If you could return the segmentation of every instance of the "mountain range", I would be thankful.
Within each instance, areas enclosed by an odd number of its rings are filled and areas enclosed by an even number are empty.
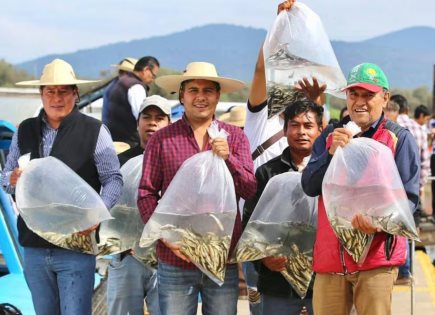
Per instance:
[[[179,71],[183,70],[186,64],[192,61],[206,61],[214,63],[217,67],[221,75],[233,77],[247,81],[251,81],[259,48],[266,36],[266,30],[225,24],[211,24],[163,36],[153,37],[111,44],[64,54],[52,54],[15,65],[37,76],[41,73],[43,66],[55,58],[61,58],[71,63],[79,77],[98,78],[103,70],[111,70],[110,65],[118,62],[126,56],[139,58],[148,54],[157,57],[163,67]],[[432,87],[433,81],[435,58],[435,28],[425,27],[412,27],[366,40],[357,42],[331,41],[334,51],[345,76],[354,65],[364,62],[372,62],[381,66],[389,78],[391,87],[396,88],[414,88],[422,86]]]

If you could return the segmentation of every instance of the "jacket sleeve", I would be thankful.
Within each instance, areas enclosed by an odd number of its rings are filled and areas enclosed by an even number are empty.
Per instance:
[[[331,125],[326,128],[316,140],[314,144],[311,157],[309,162],[302,174],[302,187],[304,191],[308,196],[313,197],[320,195],[322,191],[322,185],[323,179],[332,157],[326,148],[326,142],[327,136],[332,132],[333,128]]]

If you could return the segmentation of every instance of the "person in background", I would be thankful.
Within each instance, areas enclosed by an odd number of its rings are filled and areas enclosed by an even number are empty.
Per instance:
[[[108,284],[107,289],[108,311],[109,315],[144,315],[144,299],[146,299],[147,308],[150,315],[159,315],[160,312],[158,300],[157,277],[155,266],[150,266],[141,261],[130,251],[126,251],[122,253],[114,256],[111,263],[108,268]],[[145,99],[140,108],[140,112],[137,122],[137,127],[141,143],[118,155],[121,165],[125,164],[128,160],[142,154],[150,137],[157,131],[169,125],[170,121],[171,106],[168,100],[158,95],[153,95]]]
[[[138,207],[145,225],[156,209],[158,201],[164,194],[183,162],[197,153],[209,150],[224,160],[234,181],[236,197],[249,198],[255,194],[256,184],[248,140],[240,128],[218,121],[218,125],[229,133],[228,140],[220,138],[210,140],[207,129],[215,119],[215,112],[221,93],[236,91],[244,87],[244,83],[237,80],[218,76],[214,65],[206,62],[193,62],[188,64],[183,74],[162,76],[155,83],[169,92],[179,91],[179,99],[186,109],[182,119],[156,132],[148,142],[144,155],[143,175],[139,186]],[[180,246],[161,240],[157,243],[158,269],[158,283],[160,310],[163,315],[187,315],[196,314],[199,292],[202,299],[202,310],[204,314],[232,315],[237,313],[238,287],[239,280],[237,264],[227,264],[223,286],[219,286],[192,264],[188,258],[182,254]],[[230,252],[233,250],[241,234],[241,216],[237,210]]]
[[[390,120],[394,122],[397,122],[397,119],[399,115],[400,106],[394,101],[393,100],[389,100],[387,104],[384,111],[385,117]]]
[[[287,107],[284,112],[284,133],[288,142],[288,146],[281,155],[270,160],[258,168],[256,172],[257,186],[257,191],[254,197],[246,201],[243,214],[243,226],[246,226],[267,184],[272,177],[287,172],[302,172],[310,156],[314,142],[321,132],[322,128],[323,112],[323,108],[308,100],[298,101]],[[307,296],[302,300],[279,271],[285,270],[286,257],[267,257],[259,261],[254,263],[259,275],[257,287],[261,294],[262,304],[261,314],[288,315],[299,315],[305,306],[309,314],[313,314],[312,305],[312,290],[308,291]]]
[[[414,114],[415,119],[411,119],[408,115],[409,111],[408,101],[404,96],[396,94],[391,97],[400,107],[397,121],[399,125],[409,130],[415,139],[417,144],[421,168],[419,185],[420,189],[420,200],[422,200],[424,192],[424,186],[430,171],[430,160],[428,148],[427,133],[426,129],[423,127],[430,117],[429,110],[425,107],[417,107]],[[410,271],[410,255],[408,250],[405,264],[399,268],[399,274],[396,283],[398,285],[407,285],[411,283],[412,279]],[[416,211],[417,222],[423,214],[422,206],[420,202]]]
[[[246,107],[244,106],[232,106],[224,113],[220,116],[219,115],[219,120],[235,126],[239,127],[243,129],[244,127],[246,115]]]
[[[139,59],[135,65],[133,72],[128,72],[117,81],[112,88],[109,95],[109,108],[107,125],[114,141],[126,142],[131,146],[136,146],[139,142],[139,136],[137,131],[136,120],[138,116],[140,107],[147,96],[149,85],[153,82],[157,75],[160,65],[158,61],[155,57],[147,56]]]
[[[358,315],[391,314],[392,291],[398,272],[398,267],[405,262],[407,243],[407,239],[403,237],[384,233],[373,225],[370,217],[358,213],[353,217],[351,223],[354,228],[366,234],[375,234],[366,258],[362,264],[355,262],[337,238],[328,219],[322,197],[322,182],[329,165],[338,147],[345,147],[352,138],[351,132],[341,126],[330,125],[322,133],[314,144],[310,161],[303,172],[301,184],[306,194],[313,197],[319,196],[317,230],[313,258],[313,270],[317,274],[314,282],[313,301],[314,315],[349,315],[353,304]],[[371,138],[384,144],[391,150],[410,205],[410,211],[414,211],[418,203],[419,197],[420,160],[415,140],[410,132],[391,121],[384,119],[383,110],[390,97],[388,80],[381,68],[375,64],[365,63],[355,66],[350,72],[345,89],[347,106],[350,117],[341,123],[351,120],[359,126],[362,132],[357,136]]]
[[[108,121],[109,109],[110,105],[109,101],[109,97],[111,90],[116,83],[119,79],[121,77],[127,73],[129,72],[133,72],[137,59],[131,58],[132,57],[127,57],[119,62],[118,64],[112,66],[118,69],[118,75],[111,81],[109,85],[105,88],[103,96],[102,115],[102,120],[103,124],[107,125]]]
[[[339,120],[340,121],[345,117],[349,115],[349,113],[347,107],[343,107],[340,111]]]
[[[6,165],[2,173],[2,184],[7,193],[13,193],[22,172],[18,165],[18,157],[31,152],[31,159],[53,156],[63,162],[75,172],[98,193],[108,209],[115,205],[121,193],[123,183],[113,143],[107,128],[99,121],[80,112],[75,104],[78,99],[78,85],[90,82],[77,79],[70,64],[60,59],[55,59],[44,67],[43,73],[39,80],[21,82],[17,85],[30,85],[39,86],[43,107],[38,116],[22,122],[13,137]],[[51,315],[55,314],[70,315],[78,314],[91,315],[96,263],[96,256],[66,249],[55,246],[31,231],[20,215],[18,221],[19,241],[24,250],[24,260],[23,265],[25,278],[30,290],[36,315]],[[96,230],[97,225],[79,233],[86,235]],[[31,187],[34,191],[38,191],[38,187]]]

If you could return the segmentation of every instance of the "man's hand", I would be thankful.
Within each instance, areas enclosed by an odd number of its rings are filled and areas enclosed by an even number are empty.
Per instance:
[[[22,173],[22,170],[19,168],[15,168],[12,172],[10,176],[10,185],[14,187],[16,186],[18,180]]]
[[[308,98],[319,105],[323,105],[322,102],[321,97],[324,92],[326,89],[326,84],[324,84],[320,86],[318,81],[316,77],[312,77],[313,83],[311,84],[309,80],[307,78],[303,78],[303,80],[299,80],[298,82],[298,86],[296,86],[296,89],[303,92]]]
[[[278,14],[282,11],[284,10],[289,11],[296,0],[289,0],[285,1],[279,4],[278,8],[277,13]]]
[[[372,234],[376,232],[380,232],[383,230],[382,229],[373,225],[372,222],[371,218],[362,214],[355,214],[351,221],[353,227],[367,234]]]
[[[287,262],[287,258],[282,256],[283,257],[274,257],[270,256],[272,257],[266,257],[261,260],[264,265],[269,269],[270,269],[271,271],[280,272],[285,270],[285,263]]]
[[[329,149],[329,153],[333,156],[335,152],[338,147],[343,147],[349,143],[349,142],[352,138],[352,133],[348,130],[344,128],[336,128],[331,134],[332,139],[332,143],[330,148]]]
[[[229,156],[229,146],[227,140],[221,138],[217,138],[213,140],[210,140],[210,143],[212,147],[212,151],[218,156],[224,159],[225,160],[227,160]]]
[[[189,258],[184,255],[181,251],[181,247],[178,245],[170,242],[163,239],[161,239],[161,240],[165,246],[169,248],[175,255],[184,261],[189,263],[191,262]]]
[[[88,235],[92,232],[96,230],[99,226],[99,224],[97,224],[85,230],[78,232],[81,236],[82,235],[87,236]]]

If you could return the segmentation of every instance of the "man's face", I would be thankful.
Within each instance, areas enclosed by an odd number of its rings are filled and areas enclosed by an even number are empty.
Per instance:
[[[145,148],[145,145],[151,135],[158,130],[165,127],[169,125],[170,121],[168,116],[162,110],[155,106],[150,106],[141,112],[138,121],[138,131],[141,142],[142,147]]]
[[[184,88],[181,92],[180,99],[184,105],[186,117],[191,121],[202,122],[212,119],[218,103],[220,95],[214,82],[207,80],[193,80],[185,84]]]
[[[154,65],[151,70],[150,66],[149,68],[148,66],[144,68],[143,69],[142,71],[138,72],[138,75],[145,84],[150,84],[154,81],[157,76],[157,75],[159,68],[157,65]]]
[[[53,86],[44,86],[40,92],[44,110],[46,114],[48,121],[52,127],[57,128],[60,123],[67,115],[71,113],[74,107],[77,96],[76,90],[72,86],[64,85],[57,85]]]
[[[419,118],[416,119],[416,122],[420,125],[422,126],[427,124],[430,119],[430,118],[429,114],[428,116],[424,116],[423,114],[420,114]]]
[[[287,124],[287,128],[285,132],[290,149],[294,152],[307,156],[311,154],[313,144],[316,139],[321,133],[321,129],[316,121],[316,114],[310,111],[309,112],[300,114],[289,120]]]
[[[397,120],[399,113],[398,111],[390,110],[386,109],[384,112],[386,118],[392,121],[397,122]]]
[[[381,117],[383,109],[386,105],[389,99],[390,94],[381,90],[380,92],[376,93],[371,92],[362,88],[354,87],[356,88],[349,88],[346,92],[347,99],[346,100],[347,106],[351,119],[364,131],[368,129],[375,121]]]

